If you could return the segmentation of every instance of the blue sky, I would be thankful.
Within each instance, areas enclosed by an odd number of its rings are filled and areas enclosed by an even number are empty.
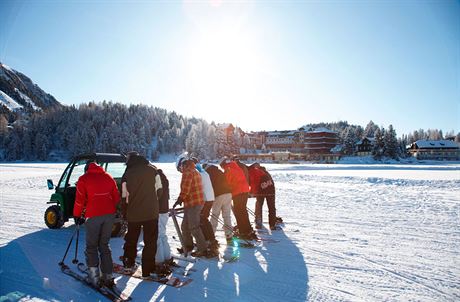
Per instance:
[[[365,127],[370,120],[386,128],[392,123],[399,136],[421,128],[460,132],[460,5],[458,1],[264,1],[250,2],[194,1],[12,1],[0,0],[0,61],[25,74],[64,104],[79,104],[83,102],[109,100],[126,103],[142,103],[217,122],[231,122],[247,130],[274,130],[293,129],[309,123],[345,120]]]

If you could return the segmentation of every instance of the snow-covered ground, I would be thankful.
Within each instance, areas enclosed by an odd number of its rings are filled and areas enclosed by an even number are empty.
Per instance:
[[[118,277],[118,285],[133,297],[134,301],[312,301],[460,301],[460,164],[424,165],[310,165],[266,164],[276,182],[278,215],[284,217],[284,230],[271,233],[265,229],[260,236],[278,239],[278,243],[265,242],[255,249],[240,249],[240,260],[235,263],[219,263],[215,260],[203,260],[193,264],[192,283],[179,289],[126,277]],[[51,192],[46,189],[46,178],[52,178],[56,184],[66,164],[16,163],[0,165],[0,301],[17,301],[105,301],[104,297],[61,273],[57,264],[61,260],[75,227],[70,221],[60,230],[47,229],[42,219]],[[170,180],[171,196],[177,198],[180,175],[171,163],[160,163]],[[115,260],[121,255],[123,240],[117,237],[110,242]],[[174,248],[178,246],[173,226],[170,221],[170,243]],[[84,244],[79,243],[78,259],[84,260]],[[70,265],[75,253],[73,247],[66,260]],[[224,248],[223,232],[218,230],[217,235]],[[253,209],[255,199],[250,199],[248,205]]]

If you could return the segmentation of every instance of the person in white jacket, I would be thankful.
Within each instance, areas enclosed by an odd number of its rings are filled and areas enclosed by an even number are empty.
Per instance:
[[[201,175],[204,195],[205,204],[204,205],[200,215],[200,226],[205,238],[208,243],[209,250],[213,253],[218,253],[219,244],[215,237],[214,231],[210,222],[209,219],[210,212],[215,198],[214,192],[211,180],[208,173],[202,167],[197,158],[193,157],[192,160],[195,162],[196,168]]]
[[[162,190],[162,195],[159,200],[159,208],[158,231],[157,250],[155,258],[156,272],[162,274],[167,274],[171,273],[171,272],[168,266],[172,264],[173,260],[171,255],[170,246],[168,242],[168,238],[166,232],[166,228],[169,217],[169,200],[170,196],[169,191],[169,182],[166,176],[162,170],[158,168],[157,172],[160,177],[163,191]]]
[[[203,167],[210,176],[214,191],[215,195],[215,199],[212,206],[211,213],[211,224],[214,232],[216,232],[217,227],[220,214],[222,214],[223,224],[223,229],[225,233],[226,239],[228,244],[232,244],[233,230],[231,217],[232,209],[232,198],[231,189],[228,184],[224,174],[222,170],[217,166],[204,164]]]

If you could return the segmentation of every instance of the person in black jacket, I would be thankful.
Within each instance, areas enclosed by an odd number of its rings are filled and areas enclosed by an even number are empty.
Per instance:
[[[162,194],[162,188],[161,179],[155,167],[144,157],[133,151],[127,154],[127,167],[122,178],[122,201],[125,205],[125,211],[124,215],[128,223],[128,231],[125,237],[124,252],[122,259],[125,267],[131,269],[135,267],[135,259],[137,255],[137,243],[142,228],[143,234],[144,247],[142,251],[142,277],[149,277],[151,273],[155,273],[155,257],[157,249],[159,206],[159,200]]]
[[[217,229],[218,219],[221,212],[224,223],[224,229],[227,242],[231,242],[233,235],[233,230],[231,218],[231,208],[232,198],[231,189],[227,182],[224,174],[217,166],[204,164],[203,166],[210,177],[214,191],[215,196],[215,200],[212,207],[211,212],[211,223],[214,233]]]

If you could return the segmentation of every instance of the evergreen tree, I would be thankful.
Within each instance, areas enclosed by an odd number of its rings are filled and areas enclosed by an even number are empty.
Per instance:
[[[368,137],[374,137],[376,130],[379,128],[371,119],[364,130],[362,138]]]
[[[376,159],[381,159],[382,156],[384,152],[384,135],[385,131],[383,127],[381,128],[376,129],[374,136],[375,140],[372,152],[373,157]]]
[[[383,155],[394,159],[397,159],[400,153],[398,146],[398,142],[397,140],[396,133],[392,125],[390,124],[387,131],[385,131],[383,139],[385,148],[384,147],[384,151]]]
[[[358,140],[359,140],[357,135],[356,130],[353,126],[348,126],[345,130],[343,136],[344,153],[348,155],[353,155],[355,154],[356,144]]]
[[[216,134],[216,137],[215,148],[218,157],[220,158],[229,154],[227,148],[226,149],[227,141],[226,135],[224,130],[221,126],[217,126],[215,134]]]
[[[30,131],[25,131],[23,137],[24,159],[29,160],[35,159],[35,157],[33,153],[33,147],[31,135]]]

